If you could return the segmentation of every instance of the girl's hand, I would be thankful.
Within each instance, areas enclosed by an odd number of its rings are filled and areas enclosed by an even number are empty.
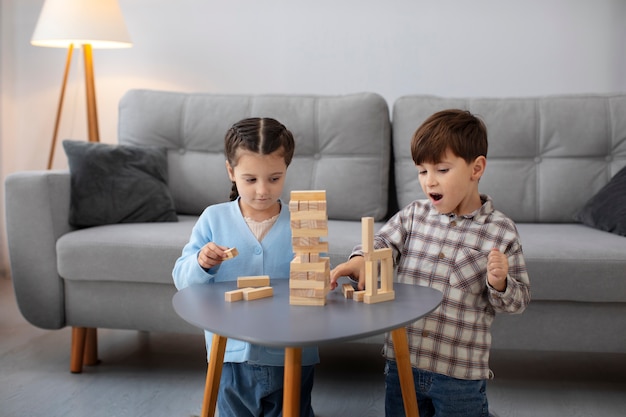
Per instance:
[[[203,246],[199,252],[197,258],[200,266],[205,269],[209,269],[221,263],[226,257],[225,251],[229,248],[222,246],[218,245],[213,242],[210,242]]]
[[[497,249],[493,248],[488,256],[487,270],[488,274],[487,278],[490,285],[497,290],[501,292],[506,290],[506,280],[508,273],[508,260],[506,255],[502,253]]]

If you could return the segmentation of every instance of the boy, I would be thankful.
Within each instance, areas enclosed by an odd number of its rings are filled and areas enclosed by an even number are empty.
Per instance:
[[[412,138],[411,153],[418,170],[419,181],[427,199],[414,201],[396,214],[375,235],[374,248],[391,248],[397,268],[397,282],[428,286],[443,291],[443,302],[434,312],[407,327],[409,346],[420,416],[457,417],[489,416],[485,382],[490,376],[488,365],[491,341],[490,328],[496,312],[521,313],[530,300],[529,281],[519,237],[514,223],[501,212],[494,210],[492,200],[478,191],[479,181],[485,170],[488,144],[486,128],[482,121],[466,111],[452,109],[435,113],[419,127]],[[386,381],[385,411],[388,417],[405,416],[392,341],[387,334],[383,351],[387,361],[385,369]],[[359,289],[364,287],[363,259],[361,247],[356,246],[348,262],[338,265],[331,273],[331,287],[335,287],[339,276],[348,276],[359,281]]]

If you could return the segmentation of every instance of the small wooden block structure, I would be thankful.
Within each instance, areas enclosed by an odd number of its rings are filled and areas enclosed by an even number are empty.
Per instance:
[[[362,302],[364,299],[365,294],[365,290],[361,290],[359,291],[354,291],[353,296],[353,300],[358,302]]]
[[[378,249],[374,249],[374,217],[364,217],[362,220],[362,248],[364,253],[365,263],[365,292],[363,300],[366,304],[395,300],[395,293],[393,289],[393,266],[392,251],[390,248]],[[378,287],[379,267],[380,265],[380,288]]]
[[[328,252],[328,243],[319,240],[320,238],[328,235],[328,221],[326,209],[326,193],[323,189],[315,191],[292,191],[289,206],[291,219],[292,245],[295,256],[290,265],[290,296],[289,301],[291,305],[307,305],[322,306],[326,304],[326,297],[330,289],[330,259],[319,254]]]
[[[262,275],[258,276],[237,277],[237,288],[256,287],[264,287],[270,285],[270,277],[267,275]]]
[[[237,256],[238,254],[238,252],[236,248],[234,247],[232,248],[230,248],[225,251],[226,257],[226,259],[231,259]]]

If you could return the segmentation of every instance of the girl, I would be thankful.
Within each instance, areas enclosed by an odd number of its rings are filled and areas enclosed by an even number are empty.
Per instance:
[[[193,229],[190,240],[183,249],[181,257],[175,263],[173,276],[176,287],[181,289],[190,285],[236,280],[238,276],[268,275],[272,278],[288,278],[290,263],[293,257],[288,206],[280,200],[288,167],[293,157],[295,145],[292,133],[276,120],[269,118],[248,118],[234,124],[225,135],[226,168],[232,184],[231,202],[208,206],[201,215]],[[284,349],[270,348],[228,338],[219,390],[217,407],[220,417],[269,416],[282,416]],[[314,417],[311,402],[314,368],[319,359],[317,348],[305,348],[302,355],[301,416]],[[225,250],[236,246],[239,256],[225,262]],[[207,350],[210,354],[212,333],[205,332]]]

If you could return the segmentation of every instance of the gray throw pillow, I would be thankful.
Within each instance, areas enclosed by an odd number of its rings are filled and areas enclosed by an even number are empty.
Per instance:
[[[107,224],[139,222],[174,222],[178,220],[173,200],[167,184],[168,173],[166,148],[106,144],[71,140],[63,140],[63,146],[68,159],[71,181],[71,194],[69,223],[76,227],[87,227]]]
[[[624,236],[626,236],[626,167],[624,167],[596,194],[590,199],[580,211],[575,214],[574,219],[586,225],[594,228]]]

